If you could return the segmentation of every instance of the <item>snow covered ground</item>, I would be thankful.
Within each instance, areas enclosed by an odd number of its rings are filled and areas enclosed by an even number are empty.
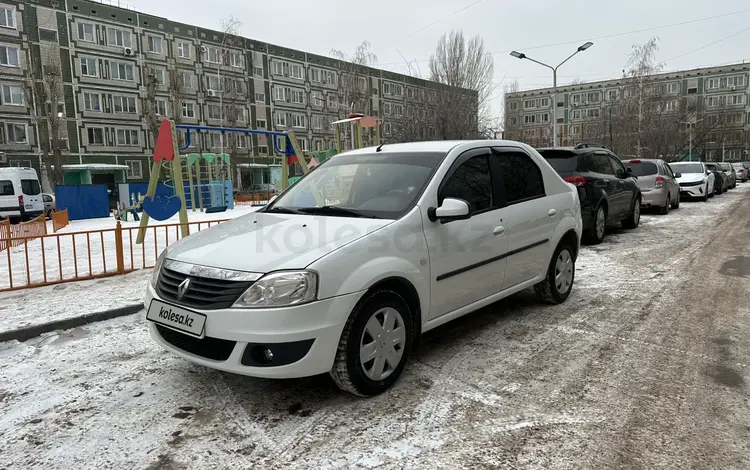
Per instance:
[[[115,219],[107,218],[76,221],[71,221],[70,225],[53,235],[34,240],[10,250],[13,287],[29,285],[45,281],[45,273],[48,282],[109,272],[116,272]],[[180,238],[178,227],[159,227],[164,225],[180,223],[176,216],[166,221],[149,220],[149,226],[144,243],[140,245],[136,244],[139,222],[132,221],[122,222],[125,269],[139,269],[145,267],[152,267],[158,254],[169,244]],[[222,220],[234,218],[256,211],[260,207],[238,206],[237,208],[221,213],[208,214],[199,212],[188,212],[191,233],[208,227],[210,221]],[[7,253],[3,251],[0,255],[0,288],[11,288],[8,267]],[[52,222],[48,222],[50,235]]]
[[[326,376],[297,380],[272,381],[236,376],[196,366],[159,349],[148,337],[143,313],[48,335],[28,341],[0,343],[0,466],[8,469],[49,468],[148,468],[368,469],[557,468],[748,468],[747,430],[748,414],[742,376],[750,367],[750,345],[744,340],[750,332],[750,274],[721,275],[721,266],[736,256],[730,249],[747,235],[750,183],[706,203],[686,203],[666,216],[645,215],[638,230],[612,232],[600,246],[583,248],[578,260],[574,290],[566,304],[542,307],[527,291],[430,332],[393,390],[372,399],[358,399],[339,392]],[[693,265],[705,267],[705,275],[694,277]],[[145,272],[131,284],[147,282]]]

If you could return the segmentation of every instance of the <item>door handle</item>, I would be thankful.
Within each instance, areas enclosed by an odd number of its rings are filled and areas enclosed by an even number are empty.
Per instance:
[[[505,230],[503,226],[495,226],[493,230],[493,234],[496,236],[502,235],[503,234]]]
[[[548,213],[549,217],[555,217],[557,213],[556,209],[550,209]]]

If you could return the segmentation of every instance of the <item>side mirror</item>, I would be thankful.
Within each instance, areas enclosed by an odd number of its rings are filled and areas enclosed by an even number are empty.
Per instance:
[[[428,209],[428,216],[430,220],[434,222],[440,220],[444,221],[461,220],[470,219],[470,208],[468,203],[462,199],[450,198],[445,198],[441,206],[436,208],[432,207]]]
[[[682,176],[682,174],[678,172],[679,173],[675,173],[674,176],[676,178],[681,178]]]

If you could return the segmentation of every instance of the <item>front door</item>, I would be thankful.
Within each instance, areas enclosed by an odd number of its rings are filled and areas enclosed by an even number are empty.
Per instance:
[[[617,189],[617,199],[622,211],[622,218],[625,218],[630,212],[634,194],[636,193],[637,185],[634,178],[628,176],[627,169],[619,159],[609,154],[609,159],[612,166],[615,177],[614,181]]]
[[[431,267],[431,306],[429,318],[433,319],[475,302],[500,291],[505,273],[507,246],[503,203],[498,184],[499,178],[490,161],[491,152],[489,148],[469,150],[458,157],[440,185],[438,192],[438,206],[447,197],[461,199],[469,203],[471,214],[470,219],[445,222],[432,222],[423,214],[423,220]]]

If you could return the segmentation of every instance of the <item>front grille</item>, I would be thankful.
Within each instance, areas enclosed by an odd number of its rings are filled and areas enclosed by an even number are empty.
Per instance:
[[[219,361],[224,361],[229,358],[236,344],[235,341],[226,340],[208,337],[204,337],[203,339],[191,337],[160,325],[156,325],[157,330],[163,339],[170,344],[189,353],[209,359]]]
[[[241,294],[252,285],[254,281],[232,281],[201,277],[184,274],[166,267],[162,267],[157,283],[156,289],[158,294],[162,299],[181,305],[206,310],[227,308],[231,307]],[[180,300],[177,296],[178,286],[188,277],[191,281],[188,289]]]
[[[697,186],[703,184],[702,180],[697,182],[680,182],[679,185],[681,187],[686,187]]]

